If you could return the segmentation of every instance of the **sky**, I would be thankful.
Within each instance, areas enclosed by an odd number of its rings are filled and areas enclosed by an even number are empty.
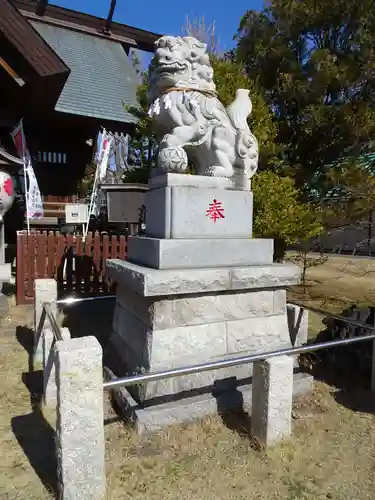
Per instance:
[[[219,40],[219,47],[221,51],[229,50],[234,46],[233,37],[238,28],[241,17],[249,9],[261,9],[263,5],[263,0],[211,0],[117,0],[114,21],[161,34],[180,35],[183,27],[186,23],[186,15],[191,19],[204,17],[207,26],[215,22],[217,35]],[[50,0],[50,3],[101,17],[107,17],[110,4],[110,0]]]

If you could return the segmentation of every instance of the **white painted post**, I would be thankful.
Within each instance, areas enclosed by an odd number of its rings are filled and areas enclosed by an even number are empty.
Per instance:
[[[50,328],[46,328],[43,332],[43,337],[42,341],[43,349],[43,400],[45,405],[56,404],[57,394],[57,390],[55,372],[54,345],[54,336],[52,331]],[[70,332],[68,328],[61,328],[61,332],[63,340],[71,340]]]
[[[56,429],[57,465],[59,494],[59,500],[103,500],[105,493],[105,451],[103,405],[102,350],[96,338],[91,336],[64,341],[58,341],[55,345],[55,361],[57,392],[57,418]]]
[[[57,306],[56,302],[57,298],[57,282],[53,279],[35,279],[35,300],[34,305],[35,309],[34,314],[34,355],[33,359],[34,363],[41,363],[43,360],[43,350],[41,338],[37,338],[37,332],[42,312],[44,302],[51,302],[51,310],[55,317],[57,313]],[[44,326],[47,328],[50,326],[47,318]]]
[[[261,446],[265,447],[275,444],[281,440],[290,436],[291,434],[293,382],[293,357],[284,356],[276,358],[272,358],[254,363],[253,371],[252,394],[251,433]]]
[[[298,347],[305,344],[308,338],[308,310],[300,307],[293,304],[287,304],[287,315],[288,325],[291,342],[294,347]]]
[[[308,335],[308,319],[309,315],[308,310],[300,307],[293,304],[287,304],[287,319],[290,338],[293,347],[299,347],[307,343]],[[294,366],[298,369],[299,363],[299,356],[293,356],[294,362]]]

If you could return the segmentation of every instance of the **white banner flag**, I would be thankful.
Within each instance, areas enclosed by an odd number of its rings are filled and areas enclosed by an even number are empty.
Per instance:
[[[101,159],[99,165],[98,164],[99,172],[99,182],[103,184],[105,180],[108,167],[110,151],[111,149],[113,138],[110,136],[106,136],[103,141],[103,154],[101,155]]]
[[[31,219],[42,219],[44,216],[44,212],[42,199],[41,195],[35,174],[32,165],[30,155],[26,155],[28,156],[27,165],[25,169],[27,175],[28,181],[28,187],[26,197],[27,218]]]
[[[41,219],[44,215],[43,204],[41,195],[35,174],[32,165],[30,155],[28,151],[24,134],[22,119],[15,128],[11,134],[14,143],[18,153],[24,162],[25,188],[26,209],[27,215],[27,219]]]

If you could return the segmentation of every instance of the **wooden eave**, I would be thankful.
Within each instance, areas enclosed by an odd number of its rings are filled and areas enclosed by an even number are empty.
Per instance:
[[[0,0],[0,33],[27,65],[29,74],[33,74],[36,77],[43,77],[60,75],[64,83],[70,72],[70,70],[66,65],[29,23],[9,0]]]
[[[69,23],[71,29],[77,29],[77,27],[86,28],[86,32],[91,34],[95,33],[100,36],[105,36],[106,38],[124,42],[137,47],[138,49],[150,52],[154,52],[154,42],[162,35],[115,22],[111,22],[111,34],[105,34],[105,19],[64,8],[53,5],[47,5],[43,16],[37,15],[37,2],[34,0],[12,0],[13,5],[27,18],[44,22],[55,23],[60,20],[62,24],[55,24],[64,27],[68,27],[67,23]]]
[[[131,46],[137,47],[137,44],[135,40],[130,38],[118,35],[113,35],[109,36],[91,27],[86,26],[68,21],[58,19],[47,16],[40,16],[32,12],[21,10],[21,14],[27,19],[31,21],[37,21],[54,26],[61,28],[66,28],[75,31],[91,35],[102,38],[110,39],[112,41],[119,42]]]

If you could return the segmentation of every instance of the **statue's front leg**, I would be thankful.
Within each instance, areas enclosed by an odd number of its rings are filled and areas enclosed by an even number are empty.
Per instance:
[[[169,173],[182,173],[186,172],[188,165],[188,158],[184,147],[193,135],[192,127],[184,126],[179,126],[174,128],[172,132],[164,136],[160,143],[157,161],[158,167],[162,172]]]
[[[195,123],[190,126],[181,126],[175,127],[171,133],[165,135],[160,143],[158,158],[158,167],[164,172],[175,172],[182,173],[186,171],[188,166],[188,157],[184,147],[186,146],[190,146],[203,137],[207,131],[205,126],[201,126],[203,124]]]
[[[216,177],[224,177],[229,178],[233,176],[234,169],[233,168],[233,156],[232,152],[233,148],[228,140],[227,132],[223,127],[216,129],[212,139],[209,163],[205,174]]]
[[[174,128],[171,133],[165,135],[162,140],[160,144],[160,148],[171,147],[184,147],[198,140],[206,131],[201,129],[196,123],[189,126],[179,126]]]

